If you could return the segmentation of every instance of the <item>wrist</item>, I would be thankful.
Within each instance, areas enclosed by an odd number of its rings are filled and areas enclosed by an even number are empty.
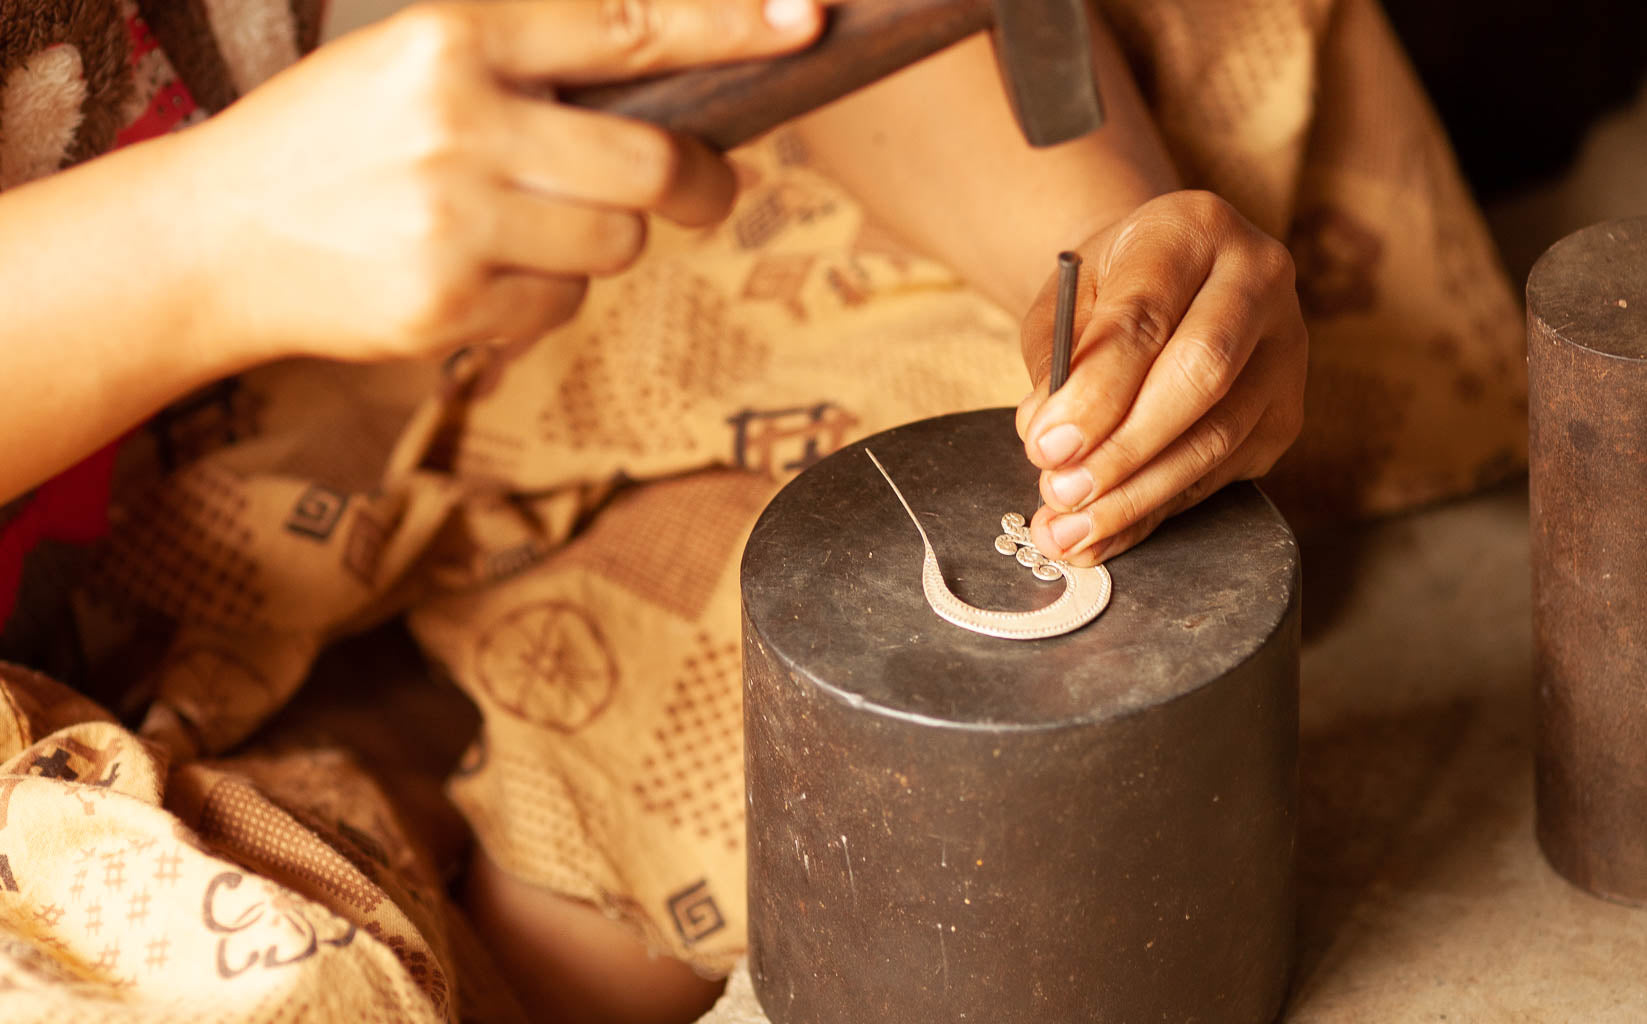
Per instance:
[[[0,494],[14,494],[54,474],[198,386],[248,366],[258,355],[244,345],[210,293],[216,250],[209,218],[200,216],[201,193],[188,166],[189,150],[167,138],[139,144],[0,194],[0,253],[28,253],[28,259],[0,260],[0,295],[6,296],[0,322],[0,379],[31,382],[0,404],[0,435],[29,438],[0,459]]]
[[[217,139],[210,123],[143,144],[147,165],[142,170],[146,208],[139,215],[154,242],[153,254],[162,265],[166,289],[164,317],[174,326],[177,353],[201,383],[237,373],[288,354],[280,344],[257,330],[247,299],[256,282],[245,280],[246,247],[236,241],[232,203],[225,201],[235,178],[218,167],[214,152],[228,141]]]

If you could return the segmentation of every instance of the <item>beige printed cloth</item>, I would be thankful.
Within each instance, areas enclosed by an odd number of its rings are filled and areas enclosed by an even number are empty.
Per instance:
[[[439,879],[394,824],[383,798],[335,755],[242,757],[230,773],[202,760],[169,768],[165,750],[126,731],[88,700],[46,678],[10,666],[0,671],[0,849],[0,1004],[6,1021],[281,1020],[439,1021],[450,1016],[452,994]]]
[[[483,724],[448,786],[480,845],[517,877],[622,915],[657,949],[722,972],[744,948],[744,907],[737,561],[748,526],[781,482],[849,440],[923,416],[1017,402],[1028,388],[1013,321],[938,265],[909,252],[815,170],[795,137],[781,134],[739,154],[750,182],[726,224],[698,232],[657,225],[649,253],[630,273],[595,285],[578,320],[528,349],[466,354],[439,368],[283,364],[253,373],[167,416],[159,446],[178,464],[159,484],[124,488],[115,530],[76,606],[100,686],[135,729],[37,675],[8,669],[0,693],[0,986],[8,1020],[281,1020],[323,1015],[362,1020],[458,1019],[465,979],[440,881],[381,792],[339,752],[264,749],[259,729],[300,687],[318,650],[337,637],[401,615],[425,652],[480,708]],[[1516,470],[1524,458],[1519,312],[1437,126],[1373,0],[1112,0],[1105,5],[1172,151],[1191,184],[1216,190],[1293,247],[1312,340],[1306,433],[1267,485],[1299,522],[1383,512],[1465,491]]]

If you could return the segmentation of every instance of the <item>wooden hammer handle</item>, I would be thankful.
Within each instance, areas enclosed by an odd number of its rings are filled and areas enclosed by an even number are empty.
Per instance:
[[[566,103],[643,120],[698,138],[724,152],[786,121],[815,109],[951,45],[991,24],[991,0],[861,0],[828,9],[828,21],[814,45],[800,53],[780,58],[686,71],[632,82],[564,90],[558,95]]]

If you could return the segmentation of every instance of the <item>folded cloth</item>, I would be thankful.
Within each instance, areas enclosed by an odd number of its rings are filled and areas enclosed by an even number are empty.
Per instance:
[[[78,1021],[361,1019],[369,1006],[382,1021],[455,1020],[440,880],[403,836],[382,795],[341,753],[239,758],[232,766],[197,761],[171,767],[165,749],[135,736],[75,692],[26,670],[0,664],[0,980],[7,1021]]]

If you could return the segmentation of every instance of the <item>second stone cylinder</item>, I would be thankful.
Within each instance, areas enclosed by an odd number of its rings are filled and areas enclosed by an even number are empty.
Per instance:
[[[1595,225],[1558,242],[1536,263],[1527,285],[1528,321],[1533,605],[1537,724],[1537,836],[1549,863],[1563,876],[1586,890],[1617,901],[1647,904],[1647,217]]]

